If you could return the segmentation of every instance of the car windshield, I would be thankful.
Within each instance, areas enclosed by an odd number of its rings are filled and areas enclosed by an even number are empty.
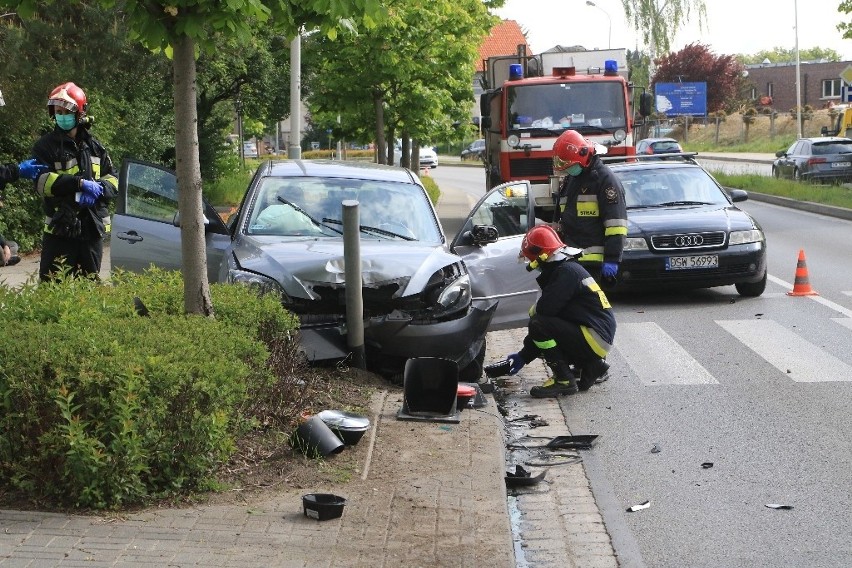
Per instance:
[[[617,82],[607,81],[591,82],[540,84],[508,88],[508,97],[507,119],[510,130],[540,129],[561,131],[570,127],[580,131],[623,128],[626,124],[623,86]]]
[[[843,141],[820,143],[813,144],[812,149],[813,155],[849,154],[847,153],[852,153],[852,140],[848,141]]]
[[[697,167],[620,169],[616,172],[624,187],[627,209],[648,208],[666,206],[691,205],[711,205],[726,206],[730,204],[726,196],[708,173]]]
[[[438,244],[442,242],[440,230],[427,196],[420,187],[413,184],[368,180],[300,177],[270,177],[262,180],[253,193],[248,223],[245,232],[249,235],[340,237],[342,233],[342,201],[347,200],[358,200],[361,237],[365,239],[415,240]]]
[[[653,147],[656,152],[661,152],[665,151],[674,152],[679,152],[681,149],[679,145],[676,141],[660,141],[653,144]]]

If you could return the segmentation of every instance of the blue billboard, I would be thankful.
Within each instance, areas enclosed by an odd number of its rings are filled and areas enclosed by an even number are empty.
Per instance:
[[[707,82],[686,82],[684,83],[655,83],[655,108],[657,112],[672,116],[683,115],[704,116],[707,112]]]

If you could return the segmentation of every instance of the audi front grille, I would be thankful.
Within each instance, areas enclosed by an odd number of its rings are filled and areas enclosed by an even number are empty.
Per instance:
[[[710,233],[693,233],[669,235],[659,235],[651,237],[651,242],[654,249],[660,251],[685,250],[695,250],[713,248],[718,248],[724,246],[726,242],[726,232],[712,232]]]

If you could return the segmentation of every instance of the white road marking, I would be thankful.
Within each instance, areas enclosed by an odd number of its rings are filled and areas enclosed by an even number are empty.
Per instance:
[[[852,381],[852,367],[815,345],[809,342],[796,333],[771,320],[722,320],[715,322],[792,380],[798,382],[821,382]]]
[[[852,318],[832,318],[832,322],[833,321],[841,325],[850,329],[852,329]]]
[[[615,347],[624,358],[630,367],[644,385],[648,386],[665,385],[673,385],[719,384],[717,380],[705,369],[682,347],[658,325],[652,322],[626,323],[618,326]]]
[[[852,318],[852,310],[835,303],[820,296],[800,296],[795,299],[802,299],[806,298],[821,304],[849,318]],[[768,275],[768,280],[787,288],[793,291],[793,284],[787,282],[775,277]]]

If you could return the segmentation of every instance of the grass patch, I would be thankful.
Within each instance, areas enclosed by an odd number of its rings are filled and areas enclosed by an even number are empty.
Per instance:
[[[711,171],[712,175],[724,186],[742,189],[758,193],[788,198],[796,200],[823,204],[846,208],[852,208],[852,191],[848,186],[836,185],[804,183],[753,174],[727,174],[716,171]]]

